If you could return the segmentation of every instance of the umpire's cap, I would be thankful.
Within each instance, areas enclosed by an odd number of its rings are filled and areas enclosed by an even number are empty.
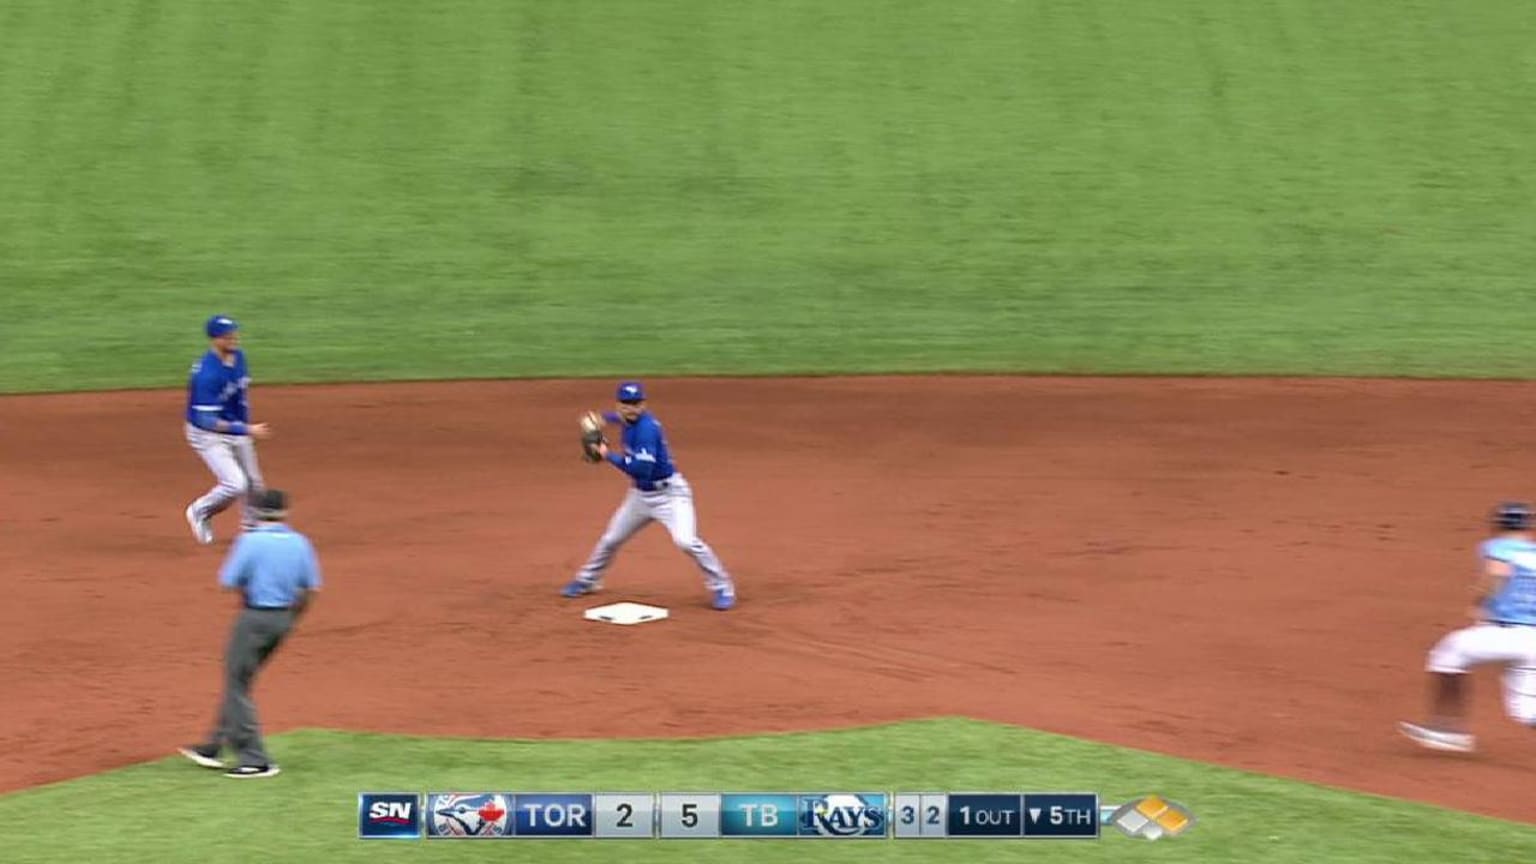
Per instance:
[[[280,521],[286,517],[289,506],[289,496],[285,491],[277,489],[265,489],[257,496],[254,506],[257,518],[266,521]]]
[[[1503,502],[1494,509],[1492,520],[1498,529],[1505,531],[1520,531],[1530,529],[1536,520],[1533,516],[1533,509],[1529,504],[1522,502]]]

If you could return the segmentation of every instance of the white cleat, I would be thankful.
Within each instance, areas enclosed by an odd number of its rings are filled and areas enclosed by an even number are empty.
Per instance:
[[[213,532],[208,520],[196,518],[194,506],[189,505],[185,512],[185,517],[194,537],[200,545],[211,545],[214,540]]]
[[[215,756],[207,755],[195,747],[178,747],[178,753],[201,767],[212,769],[223,769],[227,767],[223,761]]]
[[[224,772],[225,777],[237,779],[266,778],[276,776],[281,772],[277,764],[268,764],[259,766],[241,765]]]
[[[1475,738],[1470,734],[1441,731],[1413,723],[1402,722],[1398,724],[1401,733],[1422,747],[1432,750],[1444,752],[1465,753],[1473,752],[1475,748]]]

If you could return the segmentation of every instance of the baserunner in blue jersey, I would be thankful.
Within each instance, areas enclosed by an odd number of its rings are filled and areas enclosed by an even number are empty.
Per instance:
[[[270,436],[267,424],[249,422],[248,392],[250,381],[245,354],[240,348],[239,325],[228,316],[214,315],[204,327],[211,346],[190,368],[185,417],[185,438],[216,477],[216,485],[186,508],[185,517],[197,542],[207,545],[214,541],[210,519],[239,501],[244,509],[243,524],[248,527],[256,522],[251,506],[264,487],[253,441]]]
[[[564,597],[579,597],[600,590],[602,576],[620,547],[653,520],[665,525],[676,547],[692,557],[703,573],[715,609],[725,611],[736,605],[735,583],[711,547],[698,536],[692,488],[674,465],[661,423],[647,408],[645,388],[638,380],[621,382],[616,391],[617,411],[602,414],[602,421],[622,426],[622,450],[612,452],[605,443],[596,445],[596,455],[626,475],[632,485],[578,576],[561,590]]]
[[[1475,666],[1497,663],[1504,666],[1503,684],[1506,713],[1519,723],[1536,728],[1536,531],[1536,515],[1528,504],[1508,503],[1500,505],[1493,513],[1493,536],[1480,545],[1482,568],[1471,612],[1475,623],[1444,636],[1429,653],[1427,668],[1430,678],[1430,719],[1426,724],[1400,723],[1401,732],[1424,748],[1451,752],[1472,752],[1476,740],[1466,727],[1468,673]]]

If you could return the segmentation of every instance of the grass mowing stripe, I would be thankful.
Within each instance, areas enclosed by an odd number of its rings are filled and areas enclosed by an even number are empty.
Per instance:
[[[236,862],[259,857],[292,862],[468,861],[472,860],[673,862],[802,861],[1067,861],[1351,862],[1436,863],[1455,860],[1529,860],[1536,855],[1536,827],[1303,784],[1016,728],[959,719],[940,719],[837,732],[691,741],[498,741],[429,739],[305,730],[276,737],[271,746],[286,772],[271,781],[230,782],[176,758],[0,797],[0,817],[8,861]],[[912,791],[1098,791],[1106,801],[1157,792],[1192,807],[1199,823],[1184,837],[1149,844],[1124,838],[1111,828],[1101,840],[1076,843],[1017,841],[889,841],[876,843],[623,841],[501,841],[493,852],[473,843],[356,841],[356,794],[361,791],[808,791],[817,789]],[[74,814],[40,831],[36,814]]]
[[[217,308],[247,321],[259,381],[601,374],[986,371],[1525,376],[1536,374],[1536,342],[1498,336],[1536,327],[1536,304],[1523,302],[1536,260],[1536,211],[1528,206],[1536,67],[1528,59],[1536,6],[1488,0],[1360,0],[1345,5],[1296,0],[1118,2],[1073,8],[1038,0],[846,0],[842,2],[731,0],[454,0],[450,3],[175,0],[106,6],[86,0],[21,0],[0,16],[0,392],[179,384],[205,316]]]

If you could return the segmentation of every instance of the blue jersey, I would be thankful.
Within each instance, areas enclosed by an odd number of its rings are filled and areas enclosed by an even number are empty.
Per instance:
[[[1484,610],[1489,621],[1536,626],[1536,542],[1512,538],[1496,538],[1484,542],[1481,550],[1483,558],[1508,563],[1511,573],[1497,593],[1484,600]]]
[[[631,477],[636,487],[643,491],[655,490],[655,482],[669,478],[675,473],[676,469],[672,461],[661,423],[648,411],[640,414],[633,424],[625,424],[622,435],[623,453],[610,452],[608,459],[616,467]],[[610,421],[619,422],[618,414],[610,412],[606,416]]]
[[[225,366],[216,351],[210,349],[191,367],[188,386],[186,414],[186,421],[201,429],[216,431],[216,421],[221,420],[230,423],[229,434],[246,435],[249,420],[248,391],[250,381],[244,351],[234,351],[233,364]]]

